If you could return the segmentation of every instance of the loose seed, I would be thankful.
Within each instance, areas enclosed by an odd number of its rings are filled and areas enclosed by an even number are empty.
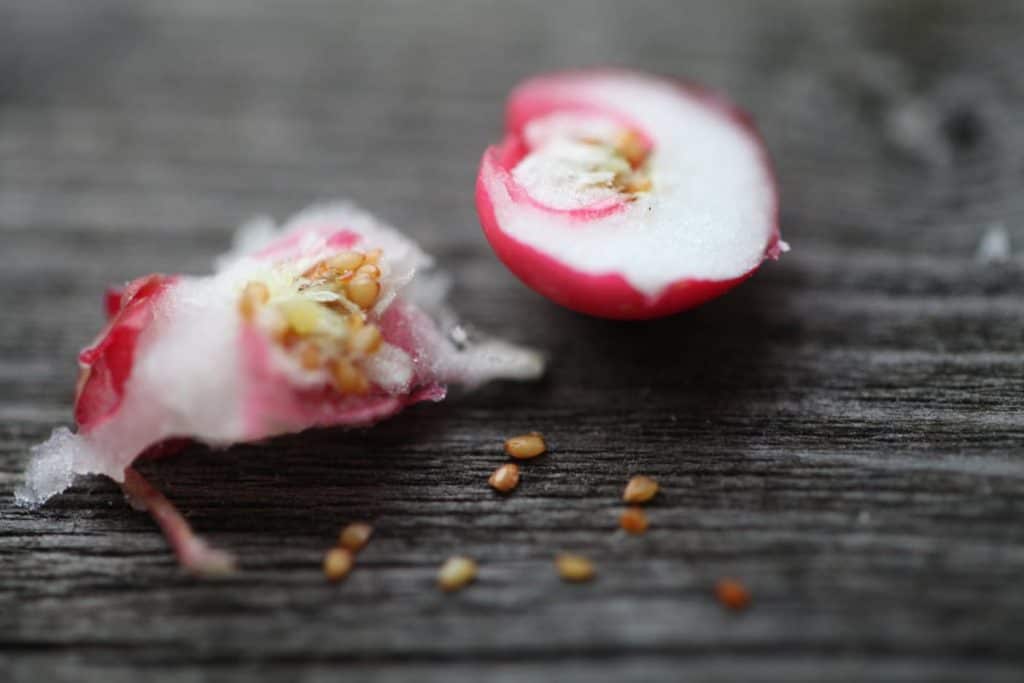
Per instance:
[[[527,459],[535,457],[545,452],[546,446],[542,435],[536,432],[510,438],[505,441],[505,450],[508,455],[514,458],[521,459]]]
[[[586,558],[582,556],[574,554],[563,553],[556,556],[555,562],[557,570],[563,580],[574,582],[582,582],[591,580],[595,576],[596,571],[592,563]]]
[[[250,320],[253,318],[260,307],[268,302],[270,297],[270,293],[268,288],[264,283],[253,281],[246,284],[243,290],[242,295],[239,301],[239,310],[241,315],[244,320]]]
[[[345,577],[352,569],[354,561],[352,553],[348,550],[343,548],[331,548],[325,555],[323,562],[323,571],[326,578],[330,581],[338,581]]]
[[[350,271],[354,271],[362,265],[364,261],[364,255],[356,251],[345,251],[332,256],[328,261],[329,266],[341,272]]]
[[[747,608],[751,600],[751,595],[747,588],[740,582],[734,579],[724,578],[716,583],[715,590],[715,594],[720,603],[729,609],[738,611]]]
[[[370,524],[362,522],[356,522],[348,525],[342,530],[339,536],[339,543],[341,547],[353,553],[360,551],[369,541],[373,532],[373,528]]]
[[[489,485],[499,492],[508,492],[515,488],[519,482],[520,473],[519,466],[514,463],[506,463],[495,470],[490,476],[488,480]]]
[[[348,339],[348,348],[353,354],[360,355],[367,355],[376,352],[379,348],[382,342],[382,335],[380,329],[374,325],[365,325],[354,331]]]
[[[649,523],[647,516],[642,508],[633,506],[626,509],[620,516],[620,527],[631,534],[642,534],[648,529]]]
[[[630,503],[645,503],[651,500],[659,491],[659,486],[655,480],[645,475],[638,475],[631,478],[625,488],[623,495],[623,501]]]
[[[349,299],[358,306],[364,309],[370,308],[376,301],[380,292],[380,284],[373,279],[365,275],[360,274],[353,278],[347,285],[347,294]]]
[[[441,589],[447,591],[453,591],[461,589],[473,581],[477,575],[478,565],[473,559],[462,556],[456,556],[450,558],[443,564],[438,573],[438,584]]]
[[[333,362],[331,368],[332,377],[334,381],[335,388],[340,392],[344,394],[365,394],[370,388],[369,382],[363,374],[351,362],[346,359],[340,359]]]

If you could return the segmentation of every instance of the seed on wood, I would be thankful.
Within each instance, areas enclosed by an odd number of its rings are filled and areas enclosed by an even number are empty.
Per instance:
[[[655,480],[645,475],[638,475],[631,478],[627,484],[623,494],[623,500],[628,503],[645,503],[651,500],[659,491],[659,486]]]
[[[716,583],[715,590],[715,594],[720,603],[729,609],[738,611],[747,608],[751,600],[751,596],[749,591],[742,583],[737,580],[728,578],[723,578]]]
[[[505,441],[505,450],[508,455],[514,458],[521,459],[527,459],[535,457],[545,452],[546,446],[542,435],[536,432],[531,433],[510,438]]]
[[[438,586],[445,591],[452,591],[459,590],[473,581],[476,577],[478,568],[477,564],[473,559],[463,556],[455,556],[450,558],[443,564],[438,573]]]
[[[567,553],[557,555],[555,561],[557,570],[563,580],[574,582],[582,582],[591,580],[595,576],[596,571],[592,563],[586,558],[580,555]]]
[[[325,555],[323,562],[323,571],[326,578],[330,581],[338,581],[344,578],[351,570],[354,562],[352,553],[348,550],[343,548],[331,548]]]
[[[339,543],[341,547],[354,553],[359,551],[367,544],[371,537],[373,532],[373,528],[370,524],[362,522],[357,522],[346,525],[339,535]]]
[[[490,476],[488,480],[489,485],[498,491],[503,492],[507,492],[513,489],[518,485],[520,476],[519,466],[514,463],[506,463],[496,469]]]
[[[633,506],[626,509],[620,516],[620,527],[631,534],[642,534],[648,529],[649,523],[647,516],[643,509],[639,507]]]

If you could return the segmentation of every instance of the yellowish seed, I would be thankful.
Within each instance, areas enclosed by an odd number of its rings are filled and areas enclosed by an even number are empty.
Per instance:
[[[361,356],[375,353],[380,347],[382,343],[382,335],[380,329],[374,324],[362,326],[358,329],[354,330],[348,340],[348,349],[354,354]]]
[[[505,441],[505,450],[508,455],[514,458],[521,459],[527,459],[535,457],[545,452],[546,445],[542,435],[536,432],[531,433],[510,438]]]
[[[239,311],[244,320],[251,320],[255,315],[259,308],[268,302],[270,297],[269,289],[265,283],[255,281],[251,281],[244,287],[239,303]]]
[[[596,575],[596,571],[592,563],[586,558],[580,555],[567,553],[557,555],[555,561],[557,570],[562,579],[571,582],[582,582],[591,580]]]
[[[331,372],[335,388],[340,392],[344,394],[354,394],[359,395],[367,393],[370,387],[369,381],[354,364],[346,359],[340,359],[333,362],[331,366]]]
[[[342,548],[332,548],[325,554],[323,562],[323,571],[326,578],[330,581],[338,581],[344,578],[351,570],[354,563],[354,559],[352,554],[349,550]]]
[[[376,265],[378,264],[382,254],[382,249],[374,249],[367,253],[365,258],[365,262],[371,264]]]
[[[366,309],[370,308],[376,301],[380,292],[380,284],[370,277],[363,275],[358,275],[347,283],[346,289],[348,298],[354,303],[361,308]]]
[[[355,251],[343,251],[329,258],[327,262],[329,266],[335,270],[343,272],[350,271],[354,271],[362,265],[365,257],[362,253]]]
[[[364,275],[377,280],[381,274],[380,268],[373,264],[368,264],[361,265],[356,271],[356,275]]]
[[[453,591],[461,589],[473,581],[477,577],[478,565],[473,559],[463,556],[456,556],[448,559],[441,567],[438,573],[438,584],[441,589],[447,591]]]
[[[645,475],[638,475],[631,478],[625,488],[623,495],[623,501],[630,503],[645,503],[651,500],[659,491],[659,486],[655,480]]]
[[[514,463],[506,463],[495,470],[489,477],[488,482],[491,487],[500,492],[507,492],[512,490],[518,485],[520,476],[519,466]]]
[[[316,370],[320,368],[323,360],[322,355],[318,347],[311,343],[302,344],[299,354],[299,361],[301,366],[307,370]]]
[[[339,543],[341,547],[348,550],[353,553],[360,551],[368,542],[372,536],[373,528],[370,524],[362,522],[356,522],[348,525],[342,530],[339,536]]]
[[[322,314],[321,306],[316,302],[301,298],[296,298],[284,302],[281,307],[288,327],[301,337],[307,335],[317,330]]]
[[[649,152],[642,139],[639,135],[632,131],[626,131],[616,138],[615,146],[620,155],[635,169],[646,160]]]
[[[642,508],[633,506],[627,509],[620,515],[620,527],[631,534],[642,534],[649,528],[649,522],[646,513]]]

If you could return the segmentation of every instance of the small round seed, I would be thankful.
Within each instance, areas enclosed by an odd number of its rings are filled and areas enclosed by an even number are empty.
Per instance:
[[[344,272],[347,271],[354,271],[362,265],[365,257],[362,253],[355,251],[343,251],[329,258],[327,262],[330,267],[336,270]]]
[[[623,495],[623,501],[630,503],[645,503],[651,500],[659,491],[659,486],[655,480],[645,475],[638,475],[631,478],[625,488]]]
[[[450,558],[443,564],[438,573],[438,584],[441,589],[447,591],[453,591],[463,588],[474,580],[477,574],[478,566],[473,559],[462,556],[456,556]]]
[[[326,578],[330,581],[338,581],[342,579],[351,571],[354,561],[353,555],[350,551],[343,548],[332,548],[325,554],[323,562],[323,571]]]
[[[715,586],[715,594],[717,599],[724,607],[734,610],[742,610],[749,606],[751,599],[750,591],[738,580],[727,578],[723,578],[718,581]]]
[[[341,547],[354,553],[360,551],[369,541],[373,533],[373,528],[370,524],[363,522],[356,522],[348,525],[342,530],[339,536],[339,543]]]
[[[510,438],[505,441],[505,450],[508,455],[514,458],[521,459],[527,459],[535,457],[545,452],[546,445],[542,435],[536,432]]]
[[[353,332],[348,340],[348,348],[353,354],[360,355],[366,355],[374,353],[380,348],[382,341],[382,335],[380,329],[376,326],[371,324],[363,326]]]
[[[269,301],[270,295],[269,289],[265,283],[254,281],[250,281],[244,288],[239,303],[239,310],[241,315],[244,320],[251,320],[255,315],[257,310]]]
[[[370,308],[376,301],[380,292],[380,284],[373,279],[365,275],[360,274],[353,278],[347,285],[347,296],[354,303],[361,308],[366,309]]]
[[[557,570],[562,579],[571,582],[582,582],[591,580],[597,573],[592,563],[586,558],[580,555],[564,553],[556,556],[555,562]]]
[[[512,490],[518,485],[520,476],[519,466],[514,463],[506,463],[496,469],[489,477],[488,482],[491,487],[500,492],[507,492]]]
[[[317,346],[311,343],[302,344],[299,354],[299,361],[301,366],[307,370],[317,370],[321,366],[323,358],[321,353]]]
[[[344,394],[365,394],[370,388],[369,382],[359,369],[350,361],[346,359],[340,359],[332,363],[331,370],[334,385],[337,390]]]
[[[376,265],[368,263],[359,267],[356,271],[356,275],[364,275],[373,279],[378,279],[381,274],[380,268]]]
[[[639,507],[634,506],[626,509],[620,516],[620,527],[631,534],[642,534],[648,529],[649,523],[647,516],[643,509]]]
[[[627,161],[634,168],[638,167],[647,157],[649,152],[642,139],[639,135],[632,131],[626,131],[617,138],[615,146],[617,150]]]

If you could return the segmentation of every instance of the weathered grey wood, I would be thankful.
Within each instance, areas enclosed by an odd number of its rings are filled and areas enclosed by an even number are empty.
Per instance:
[[[1024,659],[1024,297],[1024,261],[979,265],[973,250],[987,226],[1000,222],[1024,246],[1024,49],[1024,10],[1018,2],[409,2],[26,0],[0,6],[0,623],[0,680],[337,680],[339,673],[374,681],[869,680],[1020,680]],[[539,386],[502,385],[409,412],[370,431],[312,433],[215,453],[198,448],[144,467],[203,533],[240,554],[246,571],[230,582],[200,582],[180,575],[150,519],[131,510],[112,483],[89,479],[39,512],[14,508],[10,496],[31,446],[69,418],[75,354],[100,325],[99,297],[105,284],[155,270],[202,272],[239,222],[259,212],[283,216],[313,201],[346,195],[417,236],[457,276],[456,307],[479,327],[550,350],[553,371]],[[555,308],[523,288],[495,261],[477,228],[471,190],[479,153],[499,132],[504,92],[533,71],[589,64],[620,64],[695,78],[729,91],[756,116],[776,158],[783,197],[783,231],[795,250],[726,298],[671,320],[627,326],[588,319]],[[525,468],[521,487],[506,500],[486,488],[505,436],[528,428],[548,434],[553,452]],[[379,532],[344,585],[325,586],[317,563],[342,522],[372,518]],[[621,486],[633,472],[651,473],[663,483],[648,536],[630,539],[615,531]],[[432,586],[436,566],[455,550],[480,558],[481,579],[459,595],[442,595]],[[560,584],[550,560],[561,548],[586,552],[599,563],[600,579],[585,587]],[[756,596],[747,614],[724,614],[709,589],[724,574],[743,578]]]

